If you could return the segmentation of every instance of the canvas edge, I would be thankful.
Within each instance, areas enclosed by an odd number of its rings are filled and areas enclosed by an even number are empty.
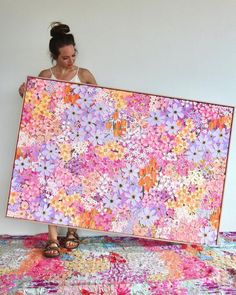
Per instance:
[[[7,216],[8,210],[9,200],[10,198],[11,188],[13,176],[15,165],[16,156],[17,152],[17,148],[19,140],[20,130],[22,119],[24,106],[25,100],[26,92],[25,92],[22,98],[21,115],[20,113],[19,124],[17,134],[16,140],[15,147],[14,157],[12,163],[12,170],[9,182],[8,189],[8,193],[7,204],[5,213],[5,217],[10,217]],[[27,76],[26,83],[26,90],[27,88],[28,82],[30,78],[31,77]]]
[[[228,146],[227,157],[225,169],[225,175],[223,189],[221,203],[220,208],[220,212],[218,226],[217,232],[216,245],[219,245],[219,237],[221,221],[222,217],[222,213],[223,205],[225,197],[224,197],[226,182],[227,178],[228,166],[230,155],[230,149],[232,137],[232,133],[234,121],[234,113],[235,109],[236,108],[232,107],[233,111],[232,112],[232,118],[230,130],[229,144]]]

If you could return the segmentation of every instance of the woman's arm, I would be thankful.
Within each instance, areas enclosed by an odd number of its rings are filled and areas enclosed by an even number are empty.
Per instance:
[[[97,83],[92,73],[88,70],[84,68],[80,68],[79,71],[79,76],[82,83],[84,83],[96,85]]]

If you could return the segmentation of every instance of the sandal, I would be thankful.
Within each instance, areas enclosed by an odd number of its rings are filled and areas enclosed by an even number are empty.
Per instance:
[[[75,231],[68,231],[65,239],[65,245],[64,243],[65,248],[70,250],[74,249],[78,247],[80,243],[79,241],[79,237]]]
[[[48,240],[48,241],[43,251],[44,256],[48,258],[54,258],[60,256],[60,246],[58,241],[56,240]]]

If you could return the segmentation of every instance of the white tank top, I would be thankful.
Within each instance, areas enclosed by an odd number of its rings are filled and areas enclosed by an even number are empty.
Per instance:
[[[79,80],[78,73],[79,69],[77,66],[77,70],[76,73],[73,78],[69,81],[67,82],[81,83],[80,78]],[[51,68],[50,69],[51,75],[50,79],[58,80],[54,75]]]

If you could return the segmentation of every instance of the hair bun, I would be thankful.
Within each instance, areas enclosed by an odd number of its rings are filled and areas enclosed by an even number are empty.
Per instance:
[[[51,25],[50,35],[53,37],[58,37],[56,36],[66,34],[70,32],[70,29],[68,25],[60,23],[61,22],[53,22]]]

